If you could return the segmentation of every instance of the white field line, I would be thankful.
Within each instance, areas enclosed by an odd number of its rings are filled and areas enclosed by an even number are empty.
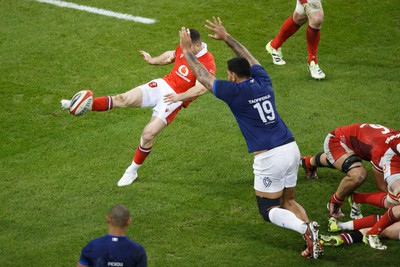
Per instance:
[[[38,2],[46,3],[62,7],[70,8],[84,11],[97,14],[113,17],[120,19],[138,22],[146,24],[152,24],[156,22],[156,20],[149,18],[134,16],[127,14],[119,13],[103,9],[96,8],[77,4],[69,2],[53,0],[35,0]]]

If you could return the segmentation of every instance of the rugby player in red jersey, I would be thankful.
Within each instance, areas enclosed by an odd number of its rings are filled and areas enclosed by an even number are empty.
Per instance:
[[[147,83],[138,86],[124,93],[113,96],[104,96],[95,98],[92,107],[92,111],[107,111],[114,108],[130,108],[128,107],[140,108],[153,107],[153,113],[149,123],[143,129],[139,144],[136,149],[132,163],[126,170],[122,177],[118,182],[118,186],[126,186],[131,184],[138,176],[137,171],[150,153],[156,136],[162,132],[173,120],[182,107],[187,107],[191,101],[179,102],[169,105],[163,101],[164,95],[172,92],[177,93],[182,93],[193,87],[198,87],[203,94],[207,91],[196,79],[189,67],[183,54],[179,44],[175,50],[167,51],[158,56],[152,57],[147,51],[140,51],[146,62],[152,65],[166,65],[174,63],[171,72],[162,78],[155,79]],[[190,28],[190,34],[192,38],[191,50],[211,74],[215,76],[216,67],[213,55],[207,49],[207,45],[202,41],[200,33],[196,30]],[[71,101],[63,99],[61,103],[63,109],[69,109]]]
[[[320,39],[320,30],[324,19],[324,15],[321,0],[297,0],[296,6],[294,12],[283,24],[279,32],[266,46],[267,51],[271,56],[274,64],[279,65],[283,65],[287,63],[283,60],[283,55],[281,49],[282,44],[299,30],[307,21],[308,23],[306,30],[306,39],[308,51],[308,68],[313,79],[320,80],[325,78],[325,74],[318,65],[317,52]]]
[[[306,172],[306,177],[311,179],[317,177],[316,171],[317,167],[328,167],[335,168],[347,174],[341,181],[335,193],[328,204],[330,215],[336,219],[344,217],[341,207],[346,197],[352,194],[358,187],[362,185],[367,176],[367,171],[361,160],[369,161],[373,167],[374,176],[378,189],[384,192],[388,191],[394,200],[398,200],[400,196],[400,162],[399,158],[400,142],[400,131],[388,128],[383,125],[360,123],[339,127],[327,135],[324,144],[324,152],[311,157],[302,157],[302,165]]]

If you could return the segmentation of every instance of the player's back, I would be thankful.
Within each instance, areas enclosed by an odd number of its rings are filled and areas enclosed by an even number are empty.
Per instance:
[[[147,266],[145,265],[140,265],[141,262],[147,264],[146,254],[144,248],[140,245],[134,242],[125,236],[115,236],[107,234],[107,235],[101,237],[93,240],[84,248],[82,252],[83,260],[91,266],[99,267],[108,266],[122,266],[126,267]]]
[[[383,155],[393,144],[393,142],[399,142],[400,132],[396,130],[388,128],[384,126],[377,124],[372,124],[361,123],[338,127],[335,131],[335,136],[337,136],[359,156],[365,160],[371,161],[378,162]],[[393,140],[392,136],[398,136],[397,140]]]
[[[268,75],[262,67],[255,64],[252,68],[252,77],[239,83],[217,80],[216,85],[217,91],[214,91],[217,97],[225,101],[229,106],[236,119],[248,146],[249,152],[259,151],[267,149],[271,149],[281,145],[293,137],[291,132],[278,114],[275,104],[275,97],[271,82]]]

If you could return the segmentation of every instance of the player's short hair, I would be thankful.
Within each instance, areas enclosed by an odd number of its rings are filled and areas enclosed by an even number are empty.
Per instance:
[[[241,78],[246,77],[250,77],[251,75],[251,68],[250,64],[247,59],[246,59],[242,57],[231,58],[227,63],[229,71],[234,72],[237,76]]]
[[[189,29],[190,31],[190,36],[193,44],[201,43],[202,41],[201,36],[198,30],[193,29]]]
[[[114,226],[122,228],[128,225],[128,222],[130,218],[130,213],[127,207],[121,204],[117,205],[116,205],[111,208],[109,213],[110,223],[111,224]]]

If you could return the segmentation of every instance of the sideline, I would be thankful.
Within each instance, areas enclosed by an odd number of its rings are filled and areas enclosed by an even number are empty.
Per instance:
[[[135,16],[134,16],[127,14],[119,13],[103,9],[96,8],[77,4],[69,2],[53,0],[36,0],[37,2],[46,3],[54,5],[61,7],[71,8],[101,15],[113,17],[120,19],[126,20],[133,21],[146,24],[152,24],[156,22],[156,20],[154,19]]]

